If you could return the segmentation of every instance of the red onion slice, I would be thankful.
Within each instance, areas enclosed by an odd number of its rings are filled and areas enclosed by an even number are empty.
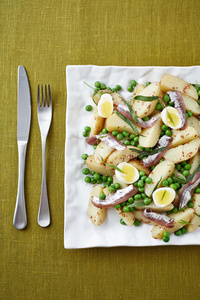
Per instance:
[[[174,219],[172,219],[167,216],[163,214],[159,214],[152,211],[152,210],[148,208],[143,211],[143,213],[144,217],[151,221],[152,221],[160,225],[165,227],[170,228],[174,227]]]
[[[108,194],[104,200],[102,200],[97,197],[93,197],[92,202],[94,205],[94,206],[102,208],[103,207],[111,207],[120,203],[127,201],[130,197],[134,196],[137,192],[138,191],[137,188],[132,185],[130,185],[122,189],[118,190],[114,193]]]
[[[165,135],[163,136],[162,136],[158,142],[158,146],[155,148],[158,149],[164,147],[166,147],[166,149],[158,153],[151,155],[150,154],[147,158],[143,159],[143,163],[144,167],[150,167],[156,164],[164,155],[169,148],[172,142],[173,138]]]
[[[196,173],[192,180],[185,184],[181,189],[179,193],[179,209],[180,209],[186,205],[188,203],[192,196],[193,190],[197,187],[200,182],[200,171]]]
[[[118,111],[124,116],[136,125],[137,125],[142,128],[149,128],[153,126],[159,118],[160,117],[153,117],[149,120],[148,121],[144,121],[140,118],[137,117],[138,121],[137,123],[134,121],[131,115],[127,106],[123,104],[119,104],[116,109]]]
[[[127,147],[126,146],[116,139],[112,134],[108,133],[104,134],[98,135],[94,135],[86,138],[86,142],[90,145],[95,145],[99,143],[101,141],[108,145],[108,146],[117,150],[123,150]]]
[[[182,123],[182,127],[179,129],[181,130],[185,129],[187,126],[187,118],[185,110],[185,104],[182,96],[180,92],[178,91],[168,91],[167,93],[170,97],[171,102],[173,102],[175,107],[179,113]]]

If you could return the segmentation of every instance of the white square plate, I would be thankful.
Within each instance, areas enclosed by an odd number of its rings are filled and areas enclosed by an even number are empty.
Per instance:
[[[87,216],[87,208],[92,185],[84,183],[84,175],[82,174],[83,162],[80,155],[84,153],[93,154],[93,147],[87,145],[82,135],[85,126],[89,125],[92,113],[85,110],[85,106],[88,104],[94,105],[90,96],[93,91],[83,81],[94,87],[94,81],[98,80],[108,86],[114,87],[118,83],[123,89],[121,93],[124,98],[128,100],[131,94],[127,91],[127,87],[131,79],[135,79],[139,83],[145,84],[148,81],[160,81],[163,75],[167,74],[171,74],[179,77],[190,83],[195,83],[200,81],[200,66],[186,67],[130,67],[108,66],[96,66],[88,65],[86,66],[67,66],[66,70],[67,82],[67,103],[66,126],[65,170],[65,209],[64,240],[64,247],[68,249],[75,248],[100,247],[125,246],[146,246],[169,245],[200,245],[200,227],[194,233],[188,233],[179,237],[172,234],[168,243],[151,238],[151,225],[142,224],[138,227],[134,226],[125,226],[121,225],[119,216],[113,208],[108,209],[107,217],[103,224],[99,226],[94,226]]]

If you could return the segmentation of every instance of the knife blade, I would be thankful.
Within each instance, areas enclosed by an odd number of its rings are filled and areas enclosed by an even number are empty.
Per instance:
[[[16,203],[13,221],[13,225],[18,229],[22,229],[26,227],[27,223],[26,209],[25,205],[24,184],[24,177],[25,163],[26,149],[29,137],[30,126],[31,120],[31,100],[29,83],[25,68],[22,66],[18,66],[18,101],[17,124],[17,133],[18,155],[18,186]]]

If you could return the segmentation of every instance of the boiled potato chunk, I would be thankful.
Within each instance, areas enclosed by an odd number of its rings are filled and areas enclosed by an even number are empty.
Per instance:
[[[170,234],[178,230],[184,226],[184,225],[181,221],[189,222],[193,216],[194,215],[194,211],[192,208],[188,208],[184,210],[186,211],[180,211],[177,213],[173,213],[168,215],[169,218],[173,218],[174,220],[174,227],[172,228],[167,228],[163,226],[159,225],[154,226],[152,229],[152,237],[156,239],[162,239],[165,231],[168,231]]]
[[[196,156],[193,156],[189,161],[190,166],[191,164],[191,169],[189,171],[190,175],[191,174],[197,169],[200,164],[200,153],[199,151],[194,155]]]
[[[146,147],[146,148],[150,147],[154,147],[157,143],[158,142],[161,131],[161,127],[163,123],[160,114],[156,114],[158,115],[154,115],[159,117],[157,121],[152,127],[148,128],[144,128],[142,131],[140,136],[139,137],[139,143],[142,147]]]
[[[138,150],[138,148],[136,147],[131,146],[127,146],[126,149],[122,150],[116,150],[112,153],[111,154],[108,158],[106,162],[106,163],[115,165],[116,166],[121,163],[123,162],[127,162],[134,158],[135,158],[139,155],[138,153],[131,150],[128,148],[132,148]],[[114,170],[113,168],[108,165],[106,165],[107,170]]]
[[[190,97],[186,95],[183,94],[182,96],[185,104],[185,109],[188,111],[190,111],[194,114],[192,115],[198,116],[200,113],[200,107],[197,102],[198,101],[196,101]]]
[[[95,161],[99,164],[104,164],[102,160],[102,158],[105,162],[106,161],[108,157],[115,149],[109,146],[105,143],[104,142],[100,142],[96,148],[94,153],[94,157]]]
[[[147,176],[150,174],[150,170],[149,168],[145,168],[142,163],[142,162],[136,159],[132,159],[134,160],[130,160],[129,163],[130,164],[135,167],[138,171],[144,171]]]
[[[197,229],[200,225],[200,194],[194,194],[193,198],[193,202],[194,206],[193,205],[194,213],[195,213],[193,217],[191,218],[190,223],[192,224],[189,224],[186,226],[188,231],[191,232],[192,232]]]
[[[175,76],[168,74],[163,77],[161,81],[161,90],[166,93],[167,92],[173,90],[177,90],[186,95],[194,99],[194,100],[198,100],[198,95],[196,89],[190,84],[186,82]]]
[[[174,207],[175,206],[171,203],[168,205],[164,207],[160,207],[156,206],[154,202],[152,201],[149,205],[144,206],[140,206],[136,207],[138,206],[134,207],[138,210],[143,210],[147,208],[148,208],[154,211],[169,211],[173,209]]]
[[[141,93],[146,87],[146,86],[142,84],[138,84],[135,88],[133,94],[133,96],[135,96]]]
[[[110,132],[117,130],[119,132],[127,131],[131,134],[138,134],[132,129],[133,128],[129,125],[116,114],[115,113],[106,119],[105,124],[105,128]],[[139,126],[135,125],[139,133],[141,132],[141,128]]]
[[[114,172],[114,168],[113,170],[112,168],[108,170],[105,165],[99,164],[96,162],[93,155],[92,155],[88,156],[88,157],[86,161],[86,164],[89,169],[95,172],[102,174],[102,175],[113,176]]]
[[[161,186],[161,182],[170,176],[172,176],[171,175],[175,168],[175,164],[172,161],[167,160],[160,162],[153,170],[149,176],[152,180],[152,183],[148,184],[149,183],[145,183],[144,190],[147,196],[151,196],[157,184],[158,184],[157,188],[159,188]],[[158,183],[159,181],[159,185]]]
[[[94,186],[91,192],[91,193],[88,206],[88,216],[90,220],[91,220],[93,224],[97,226],[101,225],[104,221],[106,217],[107,213],[107,208],[99,208],[93,205],[92,201],[93,197],[99,197],[99,196],[103,191],[103,187],[101,186]]]
[[[188,126],[183,130],[172,130],[172,137],[173,139],[170,148],[171,148],[178,147],[176,146],[182,145],[191,141],[197,138],[198,137],[198,133],[197,132],[193,127],[189,126]]]
[[[154,110],[158,101],[159,100],[150,101],[146,102],[137,100],[135,100],[132,106],[133,108],[133,109],[138,117],[143,118],[150,115]],[[152,83],[149,85],[139,93],[139,95],[146,96],[159,96],[160,92],[160,83],[156,82],[154,83]]]
[[[123,208],[121,207],[118,209],[115,210],[117,211],[119,215],[128,226],[132,226],[134,222],[135,218],[134,213],[132,212],[125,212],[121,209]]]
[[[188,125],[194,127],[197,132],[200,137],[200,126],[199,121],[196,117],[192,116],[191,118],[190,116],[187,120]]]
[[[193,157],[198,151],[198,149],[200,145],[200,139],[198,138],[196,139],[183,145],[180,145],[174,148],[167,150],[165,154],[164,153],[164,158],[171,161],[175,163],[179,163],[183,161],[187,160]]]
[[[105,119],[101,117],[98,114],[98,110],[96,105],[93,109],[93,112],[91,122],[90,124],[91,130],[89,134],[89,136],[95,135],[102,131],[104,125]]]
[[[92,95],[92,100],[93,98],[94,103],[98,104],[99,101],[101,97],[101,92],[105,93],[107,92],[111,95],[113,100],[113,104],[116,106],[121,103],[123,103],[122,98],[122,96],[116,92],[114,92],[110,93],[110,90],[102,90],[98,92],[94,95]]]

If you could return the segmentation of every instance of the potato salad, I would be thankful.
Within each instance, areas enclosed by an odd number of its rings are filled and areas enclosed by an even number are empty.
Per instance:
[[[91,184],[91,192],[88,207],[88,217],[94,225],[98,226],[103,223],[110,209],[114,209],[119,216],[119,221],[122,225],[133,226],[133,235],[136,226],[142,226],[142,223],[149,224],[152,228],[151,232],[154,239],[161,239],[165,242],[169,242],[171,233],[177,236],[196,230],[200,225],[200,133],[200,84],[192,84],[172,75],[167,74],[157,82],[149,82],[145,84],[138,84],[136,80],[131,80],[127,88],[130,93],[129,101],[120,95],[121,85],[116,85],[113,89],[96,80],[91,97],[93,101],[84,108],[91,114],[91,124],[85,127],[83,134],[86,143],[90,145],[94,150],[92,155],[84,154],[80,157],[85,161],[82,171],[86,183]]]

